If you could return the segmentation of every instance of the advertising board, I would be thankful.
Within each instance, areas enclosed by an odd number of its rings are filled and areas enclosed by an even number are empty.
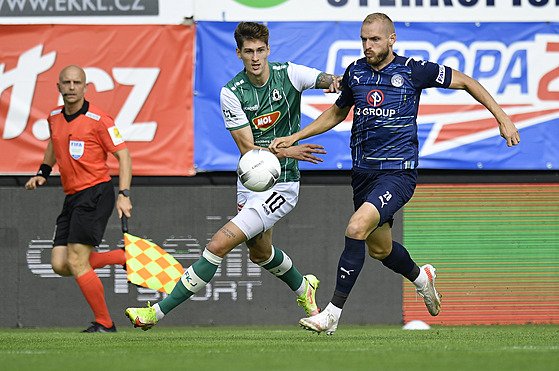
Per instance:
[[[373,0],[213,0],[211,1],[194,1],[194,16],[197,21],[245,21],[249,20],[262,21],[362,21],[367,14],[375,12],[382,12],[388,14],[394,21],[407,22],[512,22],[559,21],[559,1],[555,0]]]
[[[46,119],[51,110],[62,103],[56,85],[60,70],[71,63],[84,67],[89,85],[85,97],[113,117],[130,149],[135,175],[193,175],[192,73],[193,74],[194,26],[132,25],[11,25],[0,27],[0,152],[13,154],[13,156],[0,156],[0,174],[34,174],[41,163],[49,136]],[[111,158],[111,166],[117,165],[116,159]]]
[[[497,124],[491,113],[464,91],[441,89],[427,89],[422,93],[418,121],[418,132],[420,147],[419,167],[435,169],[460,169],[545,170],[559,167],[559,147],[551,140],[559,135],[559,23],[396,23],[397,40],[393,49],[400,55],[444,64],[474,77],[494,96],[520,130],[521,145],[509,149],[500,135]],[[198,22],[197,27],[197,45],[196,66],[204,66],[196,69],[195,96],[196,145],[195,161],[199,170],[234,170],[238,159],[238,150],[229,133],[225,130],[219,104],[220,89],[244,67],[236,55],[233,34],[237,22]],[[362,57],[363,53],[359,36],[361,22],[269,22],[271,54],[268,61],[291,62],[306,65],[330,73],[341,75],[350,63]],[[351,169],[349,145],[351,114],[346,120],[328,132],[307,140],[324,146],[328,153],[321,164],[301,163],[301,169]],[[325,94],[320,90],[309,89],[302,94],[302,126],[308,124],[335,101],[337,94]]]

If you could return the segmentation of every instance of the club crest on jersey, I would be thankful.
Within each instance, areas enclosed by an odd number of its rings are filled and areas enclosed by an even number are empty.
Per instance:
[[[393,75],[391,79],[391,84],[395,87],[400,87],[404,84],[404,80],[402,76],[399,74],[395,74],[397,75]]]
[[[84,141],[80,141],[70,140],[69,147],[69,152],[72,158],[76,160],[80,159],[83,155],[84,153],[85,145]]]
[[[256,128],[257,128],[262,131],[264,131],[273,126],[280,116],[280,111],[276,111],[271,113],[253,118],[252,121]]]
[[[272,92],[272,100],[275,102],[280,101],[282,98],[282,96],[278,89],[274,89]]]
[[[384,95],[383,95],[382,91],[376,89],[371,91],[370,91],[367,96],[367,101],[371,106],[376,107],[381,105],[384,99]]]

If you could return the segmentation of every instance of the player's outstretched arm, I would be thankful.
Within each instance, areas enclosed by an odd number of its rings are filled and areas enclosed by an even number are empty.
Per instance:
[[[493,115],[497,120],[501,136],[506,140],[509,147],[519,144],[520,138],[518,130],[514,124],[508,116],[485,88],[476,80],[460,72],[461,71],[452,70],[452,80],[449,88],[466,90],[469,94],[486,107]]]
[[[325,151],[323,146],[315,144],[305,143],[295,146],[291,146],[287,148],[281,148],[277,149],[276,156],[281,159],[286,157],[296,159],[302,161],[307,161],[316,164],[324,160],[314,155],[315,154],[326,154],[327,152]]]
[[[323,89],[324,93],[339,93],[340,89],[341,81],[343,76],[329,74],[323,72],[318,76],[316,87],[322,89]]]
[[[334,104],[325,111],[314,121],[300,131],[293,134],[287,137],[278,137],[273,140],[269,148],[271,152],[276,153],[279,148],[286,148],[291,146],[297,141],[317,135],[330,130],[344,120],[347,116],[351,107],[346,107],[341,109],[335,104]]]

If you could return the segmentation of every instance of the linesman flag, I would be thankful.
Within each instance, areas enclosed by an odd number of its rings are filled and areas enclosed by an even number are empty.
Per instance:
[[[128,233],[128,225],[126,216],[122,216],[122,228],[124,236],[125,246],[127,278],[133,284],[170,294],[172,290],[184,272],[182,265],[171,255],[155,244],[147,240],[132,235]]]

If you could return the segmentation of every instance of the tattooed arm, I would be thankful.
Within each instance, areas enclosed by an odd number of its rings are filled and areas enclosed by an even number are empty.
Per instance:
[[[319,75],[317,81],[316,88],[323,89],[325,93],[338,93],[340,89],[340,85],[342,78],[342,76],[325,73],[324,72]]]

